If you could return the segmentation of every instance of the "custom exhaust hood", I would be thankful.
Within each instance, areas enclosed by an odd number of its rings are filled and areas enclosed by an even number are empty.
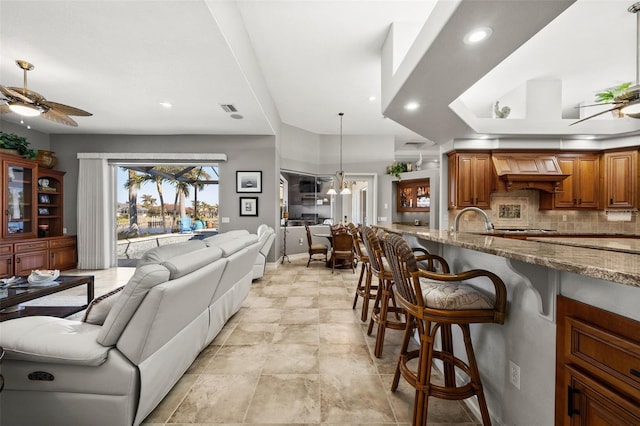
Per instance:
[[[491,157],[498,179],[504,183],[507,191],[522,189],[536,189],[551,193],[558,192],[560,184],[570,174],[563,174],[555,155],[551,154],[510,152],[494,152]]]

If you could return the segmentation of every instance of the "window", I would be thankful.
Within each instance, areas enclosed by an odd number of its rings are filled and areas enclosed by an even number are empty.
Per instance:
[[[313,225],[327,223],[333,223],[333,201],[331,196],[325,195],[331,185],[332,178],[328,176],[319,176],[287,171],[281,171],[280,193],[281,211],[288,211],[289,221],[287,226],[294,226]]]

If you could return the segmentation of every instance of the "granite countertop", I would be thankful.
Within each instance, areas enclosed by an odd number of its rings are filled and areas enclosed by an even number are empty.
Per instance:
[[[568,246],[581,247],[603,250],[607,250],[640,255],[640,239],[624,238],[582,238],[560,237],[532,237],[527,240]]]
[[[558,270],[562,270],[631,286],[640,287],[640,255],[634,250],[623,252],[603,249],[602,245],[607,243],[608,238],[600,239],[597,247],[578,247],[574,244],[570,245],[538,241],[513,239],[497,236],[440,230],[404,225],[375,225],[389,232],[410,235],[427,240],[474,250],[503,257],[543,266]],[[637,250],[640,245],[637,240],[629,239],[614,239],[610,242],[628,244]],[[555,237],[536,237],[536,239],[552,239]],[[572,238],[558,238],[562,240],[571,242]],[[588,239],[574,239],[576,243]]]

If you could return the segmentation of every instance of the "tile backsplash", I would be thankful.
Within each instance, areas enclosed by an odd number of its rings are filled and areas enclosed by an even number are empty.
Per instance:
[[[491,199],[491,210],[485,210],[496,228],[526,228],[547,229],[573,233],[615,233],[640,235],[640,222],[638,212],[633,212],[628,220],[620,215],[612,215],[608,217],[604,210],[539,210],[539,190],[521,190],[504,193],[493,193]],[[480,215],[469,213],[461,218],[460,225],[460,231],[483,231],[483,223]],[[449,223],[453,225],[453,219],[459,210],[450,210],[449,215]]]

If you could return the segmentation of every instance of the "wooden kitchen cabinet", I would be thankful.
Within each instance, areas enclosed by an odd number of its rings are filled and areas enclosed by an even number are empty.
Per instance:
[[[397,212],[429,212],[431,200],[429,179],[421,179],[417,180],[398,181],[397,185]]]
[[[637,196],[639,175],[638,174],[638,149],[625,151],[606,152],[603,157],[604,167],[604,188],[605,192],[604,197],[605,208],[610,209],[620,208],[623,209],[632,209],[637,208],[638,204]]]
[[[563,173],[570,175],[560,183],[561,191],[553,194],[553,207],[560,209],[564,208],[569,209],[598,209],[600,198],[599,164],[600,160],[598,154],[558,154],[557,159],[560,167]]]
[[[556,350],[556,401],[555,422],[556,426],[582,425],[640,425],[640,322],[567,298],[559,295],[558,300],[557,343]]]
[[[458,153],[454,152],[449,154],[448,162],[449,168],[449,209],[459,209],[467,207],[474,206],[481,208],[490,208],[490,196],[493,185],[493,173],[490,152]]]

